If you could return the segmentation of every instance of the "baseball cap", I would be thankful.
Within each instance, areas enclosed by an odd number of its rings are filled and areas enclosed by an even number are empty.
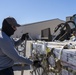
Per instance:
[[[19,24],[18,24],[16,20],[14,20],[16,19],[12,17],[8,17],[4,19],[11,25],[13,25],[19,27],[21,25]]]

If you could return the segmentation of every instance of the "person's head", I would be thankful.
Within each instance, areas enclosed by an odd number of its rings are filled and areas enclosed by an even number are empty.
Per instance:
[[[15,19],[16,18],[10,17],[8,17],[4,19],[2,25],[2,31],[4,32],[9,36],[13,35],[15,31],[16,31],[18,26],[20,26]]]

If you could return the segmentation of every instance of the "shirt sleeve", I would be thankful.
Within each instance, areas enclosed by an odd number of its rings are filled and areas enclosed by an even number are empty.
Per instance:
[[[7,39],[3,39],[1,40],[0,41],[0,45],[3,53],[10,58],[16,62],[20,62],[25,64],[25,63],[30,65],[31,63],[32,65],[32,61],[30,60],[26,57],[20,56],[17,51],[17,49],[16,51],[11,41]]]
[[[23,41],[20,39],[16,41],[13,39],[12,39],[14,43],[15,47],[19,46]]]

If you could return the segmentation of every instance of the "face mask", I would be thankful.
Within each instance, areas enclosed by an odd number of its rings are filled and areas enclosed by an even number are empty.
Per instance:
[[[15,31],[9,23],[5,20],[4,20],[2,24],[2,31],[4,32],[9,36],[13,35]]]

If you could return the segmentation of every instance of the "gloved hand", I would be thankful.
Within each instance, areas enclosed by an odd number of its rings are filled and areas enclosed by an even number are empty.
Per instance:
[[[22,35],[21,39],[22,41],[25,40],[26,37],[28,40],[29,36],[28,33],[26,33]]]
[[[39,60],[35,60],[34,62],[33,60],[33,66],[37,68],[41,67],[41,62]]]

